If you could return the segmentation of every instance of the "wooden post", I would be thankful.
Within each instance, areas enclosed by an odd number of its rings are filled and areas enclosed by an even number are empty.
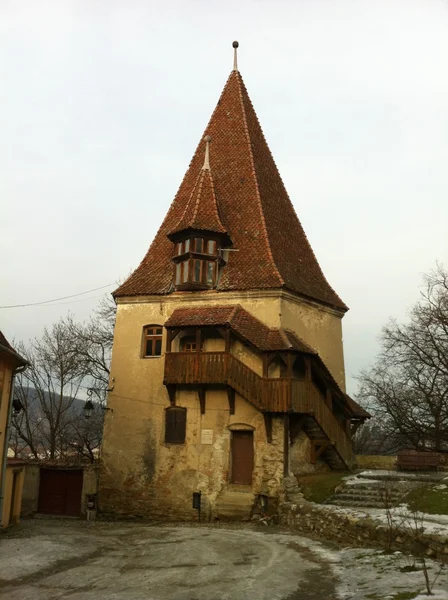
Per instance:
[[[292,355],[289,351],[287,354],[287,376],[288,378],[292,378],[293,376],[293,371],[294,355]]]
[[[174,385],[166,385],[170,401],[170,405],[173,406],[175,406],[176,402],[176,386]]]
[[[201,328],[198,327],[196,330],[196,351],[197,353],[201,351],[201,345],[202,333]]]
[[[311,361],[309,357],[304,357],[305,367],[305,378],[307,382],[311,382],[312,378],[311,369]]]
[[[225,338],[225,351],[226,353],[230,353],[231,338],[230,337],[230,330],[231,329],[227,328],[225,330],[224,340]]]
[[[166,351],[168,353],[172,352],[171,351],[172,340],[173,334],[171,330],[169,328],[167,331]]]
[[[206,400],[206,392],[205,388],[202,388],[202,387],[198,389],[198,395],[199,397],[201,414],[205,414]]]

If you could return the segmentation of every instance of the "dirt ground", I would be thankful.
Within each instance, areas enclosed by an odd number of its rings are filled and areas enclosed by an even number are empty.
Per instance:
[[[156,526],[137,524],[70,521],[64,520],[33,520],[25,522],[16,530],[0,538],[0,600],[56,600],[68,598],[72,600],[210,600],[217,599],[242,600],[248,599],[265,600],[332,600],[337,598],[335,590],[336,582],[328,563],[307,546],[305,538],[290,534],[273,532],[271,528],[239,527],[222,527]]]
[[[0,600],[268,600],[403,600],[428,598],[420,595],[425,589],[422,567],[416,558],[402,552],[387,553],[380,549],[358,548],[339,548],[300,536],[280,528],[253,524],[183,525],[165,525],[119,522],[89,522],[74,520],[36,519],[22,522],[20,526],[0,535]],[[448,600],[448,568],[427,558],[428,575],[434,586],[434,600]]]

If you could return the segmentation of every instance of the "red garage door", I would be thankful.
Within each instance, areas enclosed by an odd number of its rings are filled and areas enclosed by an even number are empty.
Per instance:
[[[73,516],[80,516],[81,510],[81,500],[83,477],[83,469],[68,470],[52,469],[46,469],[40,468],[40,482],[39,493],[38,512],[46,514]]]

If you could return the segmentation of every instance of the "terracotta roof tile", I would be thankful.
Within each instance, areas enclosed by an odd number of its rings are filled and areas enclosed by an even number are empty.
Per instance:
[[[270,328],[248,312],[239,305],[224,306],[201,308],[177,308],[165,323],[165,327],[170,328],[204,326],[224,327],[229,326],[241,337],[246,340],[261,351],[285,350],[292,349],[311,354],[316,354],[314,350],[298,338],[293,332]]]
[[[12,356],[19,365],[26,365],[27,361],[19,354],[15,350],[8,341],[2,332],[0,330],[0,351],[4,349],[8,355]]]
[[[178,224],[169,235],[171,237],[175,234],[183,231],[190,230],[206,231],[220,233],[226,233],[226,229],[222,223],[220,217],[214,189],[213,180],[210,170],[201,169],[189,201]]]
[[[232,252],[217,285],[218,291],[281,288],[286,288],[344,311],[348,309],[325,279],[288,196],[265,139],[240,73],[234,70],[229,77],[216,108],[206,129],[206,134],[211,136],[210,165],[213,176],[213,195],[221,223],[227,230],[237,252]],[[203,144],[201,141],[171,206],[145,257],[134,272],[115,292],[115,296],[127,296],[171,293],[175,265],[171,261],[174,252],[173,245],[167,236],[190,220],[199,219],[199,209],[195,218],[189,213],[194,211],[192,201],[203,161]],[[208,192],[207,206],[213,206],[212,195]],[[212,228],[217,216],[210,215]],[[206,227],[205,216],[200,227]]]

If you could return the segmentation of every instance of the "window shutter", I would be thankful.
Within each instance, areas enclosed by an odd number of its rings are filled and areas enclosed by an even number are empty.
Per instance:
[[[165,443],[180,444],[185,443],[186,431],[186,415],[187,409],[182,407],[175,407],[169,407],[165,409]]]

